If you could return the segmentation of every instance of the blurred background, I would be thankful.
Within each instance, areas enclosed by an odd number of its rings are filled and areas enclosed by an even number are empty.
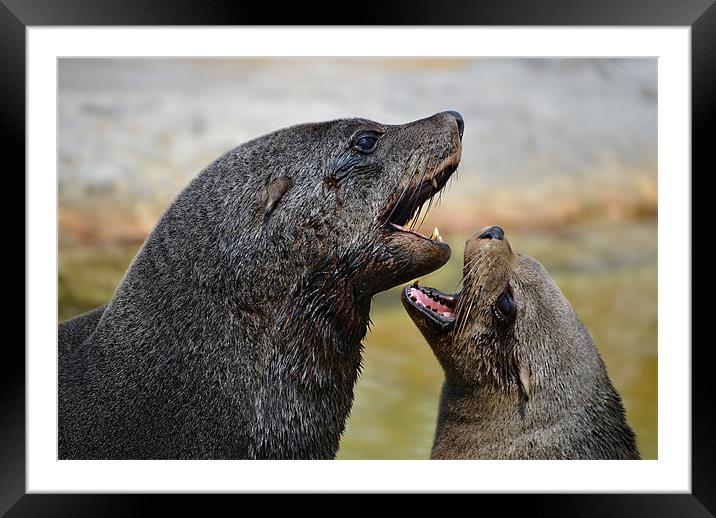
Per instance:
[[[592,333],[612,380],[622,397],[644,459],[657,457],[657,59],[369,59],[365,58],[207,59],[132,59],[59,59],[59,320],[64,320],[108,301],[127,266],[164,209],[189,180],[219,155],[249,139],[295,123],[359,116],[387,123],[405,123],[449,108],[460,111],[466,122],[463,157],[456,178],[438,206],[432,209],[421,228],[429,234],[435,225],[454,251],[449,264],[420,281],[445,291],[455,291],[461,278],[463,242],[475,230],[494,223],[504,227],[514,249],[542,261]],[[365,367],[356,388],[356,397],[338,459],[428,459],[435,427],[443,371],[400,304],[398,288],[376,296],[371,314],[374,324],[365,341]]]

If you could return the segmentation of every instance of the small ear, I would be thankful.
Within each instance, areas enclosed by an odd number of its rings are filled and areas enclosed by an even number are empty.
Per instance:
[[[533,389],[532,384],[532,379],[531,374],[527,366],[521,364],[519,371],[519,377],[521,386],[526,400],[528,400],[531,398]]]
[[[292,179],[287,177],[279,177],[271,182],[267,187],[264,195],[263,220],[265,222],[273,211],[277,206],[279,202],[292,185],[293,183]]]

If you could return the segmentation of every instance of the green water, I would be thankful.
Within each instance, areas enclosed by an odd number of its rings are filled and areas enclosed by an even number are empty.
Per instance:
[[[655,223],[588,224],[549,233],[514,233],[506,229],[513,248],[517,252],[530,255],[542,262],[566,295],[590,331],[605,362],[611,379],[623,398],[629,422],[635,430],[643,459],[657,459],[657,268]],[[442,373],[429,347],[402,308],[398,287],[376,297],[370,314],[374,324],[365,341],[364,368],[356,388],[356,398],[339,451],[338,459],[427,459],[432,445]],[[136,247],[60,247],[59,318],[64,319],[107,302],[137,248]],[[453,249],[453,256],[445,267],[422,279],[422,283],[453,292],[458,285],[462,264],[462,244],[466,237],[442,233]]]

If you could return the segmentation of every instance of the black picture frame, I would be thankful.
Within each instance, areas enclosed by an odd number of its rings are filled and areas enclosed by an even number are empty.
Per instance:
[[[706,168],[707,153],[712,145],[705,132],[716,111],[716,0],[543,0],[539,2],[524,0],[437,2],[381,2],[340,6],[296,3],[274,4],[218,0],[211,2],[177,0],[0,0],[0,95],[2,139],[4,162],[13,157],[14,166],[5,170],[6,175],[25,169],[25,32],[28,26],[79,25],[280,25],[284,24],[329,25],[414,25],[687,26],[691,27],[692,119],[692,170]],[[691,494],[531,495],[479,495],[486,502],[511,511],[522,507],[533,516],[713,516],[716,511],[716,446],[710,365],[706,347],[692,347],[692,488]],[[6,339],[0,359],[0,516],[130,516],[148,514],[151,504],[160,499],[164,515],[170,509],[166,497],[142,495],[75,495],[25,494],[25,353],[22,345]],[[358,505],[320,507],[325,511],[356,514],[364,508],[365,497],[353,496]],[[407,513],[412,505],[424,506],[420,497],[403,505]],[[179,503],[184,511],[194,510],[183,496]],[[264,512],[271,512],[276,500],[268,506],[262,502]],[[196,508],[206,513],[204,502]],[[691,347],[691,343],[668,346]],[[690,235],[681,236],[690,245]]]

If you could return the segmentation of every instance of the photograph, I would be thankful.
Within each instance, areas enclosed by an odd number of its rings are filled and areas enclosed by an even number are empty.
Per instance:
[[[279,495],[346,495],[349,506],[311,506],[312,514],[371,514],[373,495],[404,494],[424,514],[424,496],[461,495],[535,517],[716,518],[716,443],[708,346],[693,340],[695,323],[707,307],[696,299],[693,246],[703,219],[693,212],[694,184],[711,164],[716,75],[716,0],[590,0],[363,4],[342,6],[151,0],[0,0],[0,98],[6,177],[22,184],[5,192],[24,198],[22,249],[8,239],[8,249],[24,260],[23,345],[10,339],[0,362],[0,518],[145,516],[161,498],[162,513],[216,514],[213,495],[244,505],[248,495],[267,495],[269,515],[282,511]]]
[[[658,407],[658,278],[659,60],[655,57],[68,57],[57,57],[57,453],[59,461],[148,459],[419,460],[659,460]]]

